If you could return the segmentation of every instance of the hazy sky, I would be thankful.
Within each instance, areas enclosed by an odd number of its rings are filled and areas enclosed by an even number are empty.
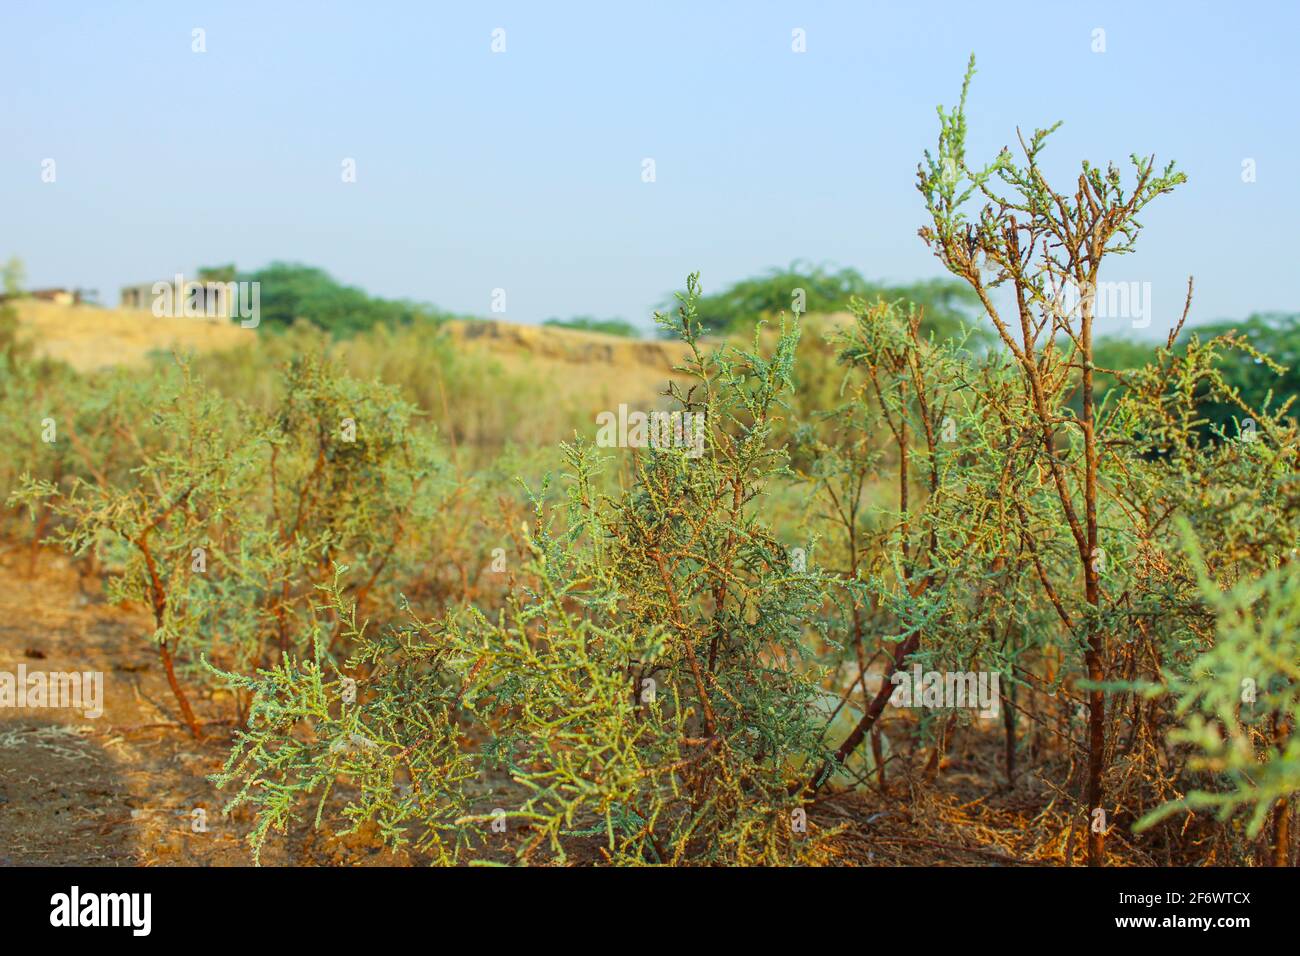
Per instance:
[[[376,294],[425,300],[456,311],[489,314],[493,288],[505,288],[508,319],[529,322],[581,313],[648,324],[649,313],[695,269],[708,290],[797,258],[855,267],[871,278],[902,281],[942,273],[916,234],[924,209],[914,187],[916,163],[937,134],[936,104],[954,102],[968,53],[980,58],[970,102],[972,154],[991,157],[1016,130],[1065,120],[1047,155],[1064,186],[1083,157],[1101,163],[1137,152],[1178,159],[1191,181],[1150,208],[1139,253],[1116,262],[1107,278],[1152,282],[1156,334],[1177,315],[1188,273],[1197,277],[1196,321],[1273,309],[1300,310],[1295,230],[1300,217],[1299,3],[888,3],[395,3],[173,3],[6,3],[0,39],[0,257],[22,256],[30,284],[97,287],[105,304],[116,304],[120,286],[232,260],[246,270],[280,259],[309,263]],[[206,53],[192,52],[194,28],[205,30]],[[806,31],[806,53],[792,52],[794,29]],[[356,162],[356,183],[341,181],[346,158]],[[1257,182],[1242,182],[1245,159],[1255,160]],[[55,159],[56,180],[41,182],[45,159]],[[655,160],[655,183],[641,181],[646,158]],[[490,49],[496,28],[505,30],[505,52]],[[1093,53],[1095,28],[1105,30],[1105,52]]]

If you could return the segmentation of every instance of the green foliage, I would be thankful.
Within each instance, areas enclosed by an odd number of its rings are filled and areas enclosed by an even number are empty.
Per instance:
[[[357,604],[380,597],[391,603],[397,580],[408,581],[424,563],[432,534],[451,533],[441,509],[451,488],[443,480],[443,463],[429,432],[412,426],[413,408],[398,397],[395,387],[360,383],[320,356],[294,359],[284,370],[283,402],[269,414],[225,398],[194,377],[187,365],[145,381],[117,376],[102,396],[99,417],[133,448],[136,459],[131,468],[71,475],[69,481],[24,476],[10,500],[54,519],[46,536],[77,554],[110,561],[109,592],[114,599],[138,601],[154,611],[156,641],[170,678],[178,651],[195,643],[210,657],[243,672],[307,647],[317,622],[316,589],[331,578],[335,563],[347,563],[358,572],[347,598]],[[184,719],[194,725],[182,687],[173,685]],[[72,447],[85,447],[75,422],[67,424]],[[342,622],[335,620],[329,651],[342,641]]]
[[[387,300],[371,296],[358,288],[340,284],[320,268],[281,262],[275,262],[259,270],[239,275],[240,281],[260,282],[260,321],[267,328],[286,328],[301,318],[336,336],[346,336],[380,325],[402,325],[421,319],[441,318],[445,315],[431,306],[404,301]],[[206,270],[220,272],[234,268],[225,266],[223,270]]]
[[[20,345],[17,338],[18,320],[17,310],[13,303],[14,299],[21,295],[25,271],[21,260],[15,256],[7,260],[0,272],[0,290],[3,294],[3,298],[0,302],[0,361],[11,367],[18,359],[26,356],[30,349]]]
[[[340,781],[350,785],[350,794],[338,812],[348,824],[339,833],[349,834],[368,822],[376,825],[380,838],[394,846],[412,843],[440,864],[456,863],[471,835],[460,822],[469,805],[464,783],[474,775],[474,760],[460,748],[453,713],[457,700],[427,662],[437,657],[433,636],[418,621],[395,631],[388,642],[374,641],[356,621],[355,606],[346,605],[339,568],[332,580],[319,586],[322,604],[314,607],[307,654],[287,656],[277,665],[252,674],[213,671],[253,700],[246,728],[238,731],[228,761],[215,779],[219,785],[242,784],[227,805],[227,812],[248,803],[255,811],[257,821],[246,837],[257,863],[269,834],[284,831],[306,802],[315,799],[314,823],[320,826],[330,796]],[[331,618],[343,622],[342,635],[352,650],[352,658],[342,670],[327,651]],[[347,670],[365,672],[367,663],[373,665],[361,694]]]
[[[1237,351],[1232,357],[1233,361],[1223,368],[1224,381],[1250,406],[1296,417],[1295,403],[1300,394],[1300,314],[1294,313],[1254,314],[1241,322],[1223,321],[1197,326],[1195,332],[1205,339],[1235,333],[1262,356]],[[1237,411],[1224,402],[1207,402],[1201,407],[1212,425],[1225,429]]]
[[[818,846],[793,826],[799,768],[821,756],[816,671],[805,666],[804,632],[823,591],[819,572],[792,569],[785,548],[763,522],[758,504],[766,484],[783,471],[783,453],[768,442],[782,393],[788,392],[797,330],[783,330],[774,356],[726,348],[706,354],[699,343],[698,282],[692,277],[676,318],[660,317],[691,347],[693,388],[672,390],[681,411],[705,416],[705,452],[697,459],[688,448],[657,448],[634,458],[634,486],[613,496],[600,493],[595,480],[604,464],[589,445],[567,447],[568,503],[558,512],[535,494],[533,521],[524,527],[525,573],[495,615],[470,605],[453,611],[441,622],[392,628],[356,656],[376,664],[362,691],[395,732],[366,752],[398,790],[418,783],[394,758],[452,738],[451,724],[469,720],[489,734],[477,765],[505,771],[515,786],[460,822],[468,828],[499,818],[525,822],[532,834],[516,851],[525,861],[541,850],[565,860],[578,839],[599,835],[600,858],[613,862],[780,862]],[[358,731],[331,715],[314,662],[295,670],[265,673],[246,688],[275,703],[221,780],[244,780],[244,793],[285,765],[300,766],[297,743],[282,757],[288,721],[310,719],[317,748]],[[257,838],[289,816],[289,791],[302,797],[324,786],[317,762],[290,784],[277,776],[273,798],[260,804]],[[458,780],[459,759],[440,751],[438,772],[418,776],[420,781]],[[368,817],[397,798],[378,792],[348,812]],[[383,685],[374,676],[414,670],[423,679]],[[393,836],[411,815],[398,809],[385,819]]]
[[[468,348],[441,323],[421,319],[405,327],[377,326],[365,333],[336,341],[307,322],[239,348],[206,354],[193,359],[195,371],[225,395],[269,412],[285,401],[285,381],[278,370],[301,354],[326,353],[355,380],[384,382],[398,389],[403,400],[418,408],[421,421],[429,423],[448,446],[449,455],[468,472],[497,470],[504,461],[524,455],[558,461],[555,453],[538,442],[557,442],[590,422],[590,413],[575,400],[556,395],[550,382],[523,363],[508,366],[486,351]]]
[[[1279,411],[1292,418],[1296,417],[1295,402],[1300,395],[1300,314],[1290,313],[1253,314],[1244,321],[1222,321],[1200,325],[1184,331],[1179,339],[1180,348],[1188,348],[1194,334],[1200,341],[1229,336],[1251,349],[1234,349],[1223,354],[1220,371],[1225,382],[1238,398],[1200,396],[1198,404],[1205,421],[1199,427],[1207,436],[1221,432],[1234,436],[1241,422],[1240,405],[1262,410]],[[1097,366],[1119,372],[1120,376],[1108,375],[1103,383],[1103,392],[1115,386],[1123,372],[1141,367],[1149,354],[1149,346],[1120,337],[1106,337],[1097,342]]]
[[[870,282],[850,267],[832,271],[825,266],[796,261],[783,270],[775,268],[760,276],[739,281],[725,290],[699,298],[698,311],[703,327],[711,333],[721,334],[736,332],[747,335],[754,324],[793,311],[797,290],[802,290],[803,302],[798,311],[817,314],[845,312],[854,297],[867,301],[909,299],[924,311],[924,329],[943,337],[958,335],[973,318],[972,307],[978,305],[978,299],[962,284],[946,279],[932,279],[905,285],[889,285]]]
[[[1229,376],[1240,356],[1276,373],[1280,369],[1240,336],[1226,335],[1203,342],[1195,334],[1175,349],[1176,328],[1165,347],[1135,369],[1104,369],[1092,338],[1093,297],[1104,256],[1131,252],[1141,228],[1137,217],[1152,201],[1186,181],[1171,162],[1158,172],[1153,158],[1131,157],[1131,184],[1114,164],[1103,170],[1084,161],[1077,182],[1063,193],[1049,187],[1039,157],[1055,126],[1020,138],[1023,166],[1005,149],[983,168],[967,164],[964,109],[975,60],[971,60],[956,110],[941,111],[938,154],[927,153],[917,179],[932,221],[919,233],[949,270],[976,291],[1022,387],[995,395],[975,388],[979,401],[994,401],[1003,434],[989,449],[997,470],[1007,477],[995,499],[1011,503],[1009,523],[1021,545],[1015,561],[1030,564],[1040,589],[1035,602],[1053,608],[1061,631],[1038,630],[1027,661],[1060,661],[1078,692],[1087,726],[1081,808],[1090,824],[1109,815],[1127,825],[1194,783],[1192,769],[1168,757],[1163,738],[1184,739],[1196,729],[1181,726],[1166,697],[1144,714],[1132,698],[1137,691],[1171,673],[1200,684],[1217,646],[1171,525],[1179,519],[1195,527],[1220,574],[1236,581],[1264,573],[1270,555],[1295,546],[1298,514],[1292,488],[1297,448],[1296,430],[1270,401],[1253,408]],[[1218,404],[1242,421],[1240,441],[1208,442],[1203,411]],[[1103,863],[1108,827],[1093,825],[1088,832],[1088,860]],[[1004,317],[991,293],[1001,286],[1011,293],[1013,308]],[[1085,292],[1067,309],[1061,291],[1067,284]],[[1106,396],[1098,367],[1119,385]]]
[[[1181,726],[1171,734],[1171,740],[1192,750],[1188,769],[1208,774],[1209,788],[1197,789],[1147,815],[1137,826],[1140,831],[1176,813],[1212,808],[1225,820],[1241,809],[1249,810],[1248,833],[1253,837],[1261,831],[1271,811],[1300,790],[1300,738],[1293,733],[1300,719],[1300,565],[1290,556],[1260,576],[1243,579],[1224,591],[1205,569],[1204,557],[1192,546],[1202,596],[1215,617],[1215,640],[1185,673],[1170,672],[1164,691],[1174,696]]]
[[[238,277],[238,271],[234,262],[226,265],[199,267],[198,272],[198,279],[202,282],[214,282],[227,283],[237,281]]]
[[[639,338],[640,334],[635,326],[625,320],[617,318],[605,319],[599,319],[588,316],[580,316],[567,319],[549,318],[542,324],[546,326],[594,332],[628,338]]]

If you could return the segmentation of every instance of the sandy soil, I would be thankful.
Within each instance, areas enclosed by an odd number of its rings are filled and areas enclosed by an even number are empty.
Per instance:
[[[0,556],[0,670],[16,673],[20,663],[30,671],[101,671],[104,675],[104,714],[93,720],[74,710],[0,708],[0,865],[247,865],[251,859],[241,839],[249,821],[245,815],[221,816],[226,798],[205,779],[222,764],[230,731],[228,709],[201,698],[193,702],[210,738],[198,743],[176,724],[171,694],[149,639],[151,621],[143,610],[106,604],[97,581],[81,579],[69,560],[56,553],[9,547]],[[370,848],[364,839],[332,840],[302,828],[268,846],[263,863],[401,863],[407,859]],[[197,825],[196,810],[204,810],[206,833]]]

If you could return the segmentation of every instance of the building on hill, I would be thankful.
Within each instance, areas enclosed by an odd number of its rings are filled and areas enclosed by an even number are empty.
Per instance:
[[[224,283],[216,281],[185,280],[180,273],[174,279],[123,286],[120,290],[119,308],[126,310],[148,310],[159,316],[228,319],[232,317],[237,295],[235,283]]]
[[[7,299],[26,298],[54,303],[61,305],[77,305],[92,301],[98,296],[94,290],[87,290],[61,287],[27,290],[12,296],[0,295],[0,302]]]

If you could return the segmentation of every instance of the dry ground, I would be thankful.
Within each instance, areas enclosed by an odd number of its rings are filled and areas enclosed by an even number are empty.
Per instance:
[[[152,626],[144,609],[108,605],[97,580],[81,577],[74,564],[56,552],[6,545],[0,555],[0,670],[103,671],[105,713],[95,721],[69,710],[0,709],[0,865],[246,865],[250,859],[242,840],[248,816],[222,817],[223,797],[206,778],[221,765],[231,730],[229,702],[209,699],[195,702],[209,738],[196,743],[176,724],[171,694],[147,636]],[[831,842],[830,862],[851,865],[998,865],[1059,863],[1081,851],[1049,792],[1028,773],[1013,790],[999,786],[999,735],[970,733],[957,736],[935,780],[926,782],[917,768],[890,765],[887,795],[871,788],[826,798],[810,813],[810,830],[841,829]],[[378,849],[364,834],[338,840],[302,825],[270,840],[262,862],[283,865],[419,864],[420,858]],[[508,860],[508,838],[496,836],[489,855]],[[194,832],[194,809],[207,811],[207,832]]]
[[[30,671],[101,671],[104,675],[104,714],[94,721],[73,710],[0,709],[0,865],[239,865],[249,861],[236,821],[221,818],[222,797],[205,778],[219,767],[231,727],[223,723],[208,723],[209,740],[196,743],[174,723],[170,691],[147,636],[153,628],[142,608],[122,608],[105,603],[96,581],[82,580],[70,562],[59,554],[8,547],[0,558],[0,669],[14,674],[21,663]],[[384,855],[322,843],[303,831],[304,842],[282,841],[265,856],[268,863],[384,860]],[[224,716],[211,701],[197,701],[197,710],[212,720]],[[194,809],[207,812],[207,832],[194,832]]]

